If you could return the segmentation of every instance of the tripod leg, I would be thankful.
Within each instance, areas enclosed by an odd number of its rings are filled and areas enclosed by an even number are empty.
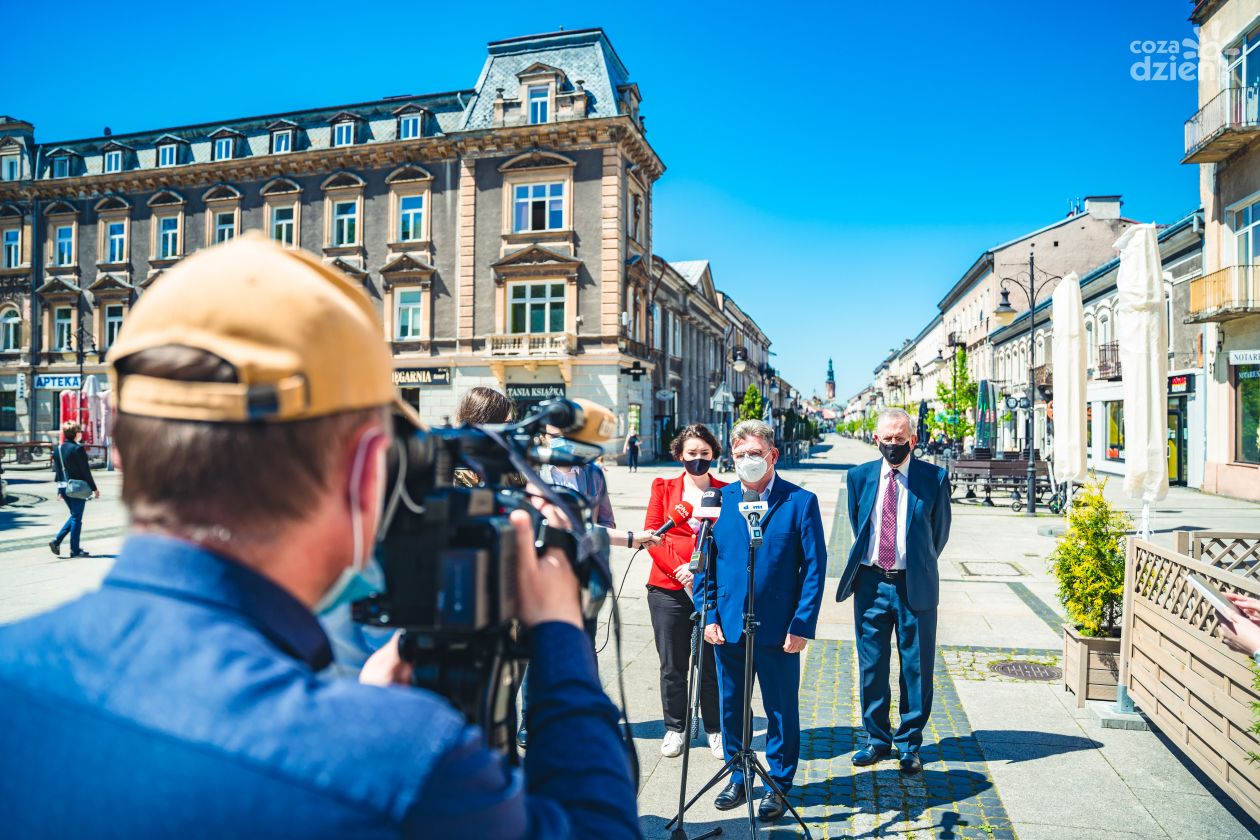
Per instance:
[[[736,762],[739,760],[739,755],[734,756],[683,806],[682,811],[689,810],[695,803],[700,798],[719,782],[734,771]],[[676,822],[680,822],[680,814],[666,824],[666,828],[673,826]]]
[[[782,798],[788,810],[805,833],[806,838],[812,838],[811,833],[803,820],[780,787],[771,777],[768,772],[761,764],[755,754],[751,757],[752,771],[761,778],[767,789],[772,791]]]

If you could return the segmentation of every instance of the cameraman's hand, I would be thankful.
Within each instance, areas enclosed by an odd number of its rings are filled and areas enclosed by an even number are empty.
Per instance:
[[[398,648],[402,631],[400,630],[393,635],[388,643],[369,657],[360,672],[359,679],[362,684],[384,686],[393,684],[404,685],[411,685],[412,666],[401,659]]]
[[[550,549],[540,556],[536,554],[532,519],[526,511],[512,511],[510,520],[516,531],[518,563],[519,618],[526,627],[552,621],[568,623],[580,629],[583,627],[577,579],[567,558],[558,550]],[[552,525],[563,528],[563,518],[558,511],[544,510],[544,515]]]

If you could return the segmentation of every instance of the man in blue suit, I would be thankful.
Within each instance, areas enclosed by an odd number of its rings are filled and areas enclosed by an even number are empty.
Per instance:
[[[722,512],[713,530],[714,554],[707,577],[698,575],[695,587],[697,602],[708,591],[716,606],[705,629],[705,638],[715,646],[725,755],[728,761],[742,748],[744,661],[743,614],[746,606],[749,529],[738,507],[747,491],[753,491],[769,505],[761,520],[765,540],[754,556],[754,594],[757,625],[753,661],[768,721],[767,754],[770,776],[785,794],[792,786],[800,745],[799,706],[800,654],[815,634],[825,580],[826,550],[817,496],[775,475],[774,466],[778,457],[771,427],[762,421],[748,420],[732,429],[732,452],[740,481],[723,488]],[[737,769],[714,803],[721,810],[733,809],[746,801],[743,772]],[[786,802],[770,789],[766,791],[759,805],[758,817],[764,821],[777,820],[786,810]]]
[[[852,594],[861,674],[860,694],[867,744],[854,755],[852,764],[865,767],[893,754],[894,744],[899,751],[901,772],[912,775],[921,771],[922,732],[931,712],[939,582],[938,559],[948,539],[951,521],[950,488],[945,470],[910,457],[916,440],[909,414],[899,409],[886,409],[879,416],[875,438],[883,458],[850,468],[847,482],[848,511],[855,538],[836,596],[840,602]],[[890,636],[896,630],[900,665],[900,724],[894,735],[890,722]]]

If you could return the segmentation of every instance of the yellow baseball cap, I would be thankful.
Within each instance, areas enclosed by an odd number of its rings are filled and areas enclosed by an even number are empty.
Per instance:
[[[307,253],[282,247],[256,231],[194,254],[167,271],[135,304],[107,358],[117,410],[141,416],[213,422],[285,422],[309,419],[352,410],[392,405],[419,428],[421,423],[413,408],[402,401],[392,379],[392,356],[383,337],[383,325],[367,295],[356,282]],[[130,374],[118,386],[117,362],[141,351],[172,345],[199,349],[218,356],[236,368],[237,382],[190,382]]]

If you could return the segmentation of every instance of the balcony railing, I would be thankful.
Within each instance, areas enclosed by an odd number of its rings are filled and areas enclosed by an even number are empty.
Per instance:
[[[1185,156],[1182,163],[1205,163],[1223,161],[1260,136],[1260,86],[1226,88],[1199,110],[1185,125]]]
[[[1052,387],[1053,381],[1052,368],[1048,365],[1043,364],[1033,368],[1033,380],[1036,387],[1047,389]]]
[[[1250,314],[1260,312],[1260,265],[1252,264],[1225,268],[1191,281],[1188,322],[1224,321]]]
[[[1122,375],[1118,341],[1098,345],[1098,362],[1096,368],[1096,378],[1102,380],[1120,380]]]
[[[654,358],[654,354],[651,348],[643,342],[624,336],[620,339],[623,352],[640,359],[651,362]]]
[[[496,356],[538,357],[571,355],[576,351],[577,338],[574,334],[565,332],[552,333],[504,334],[492,335],[489,339],[489,355]]]

